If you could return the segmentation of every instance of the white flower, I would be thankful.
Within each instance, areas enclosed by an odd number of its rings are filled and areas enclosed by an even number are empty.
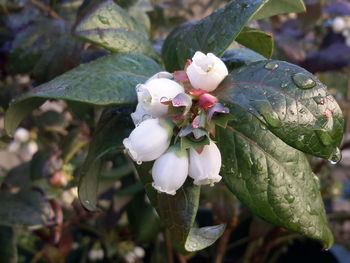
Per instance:
[[[141,104],[137,104],[137,106],[135,112],[131,113],[131,117],[135,126],[139,125],[141,122],[147,119],[153,118],[153,116],[146,112],[143,108]]]
[[[190,150],[190,159],[189,176],[194,179],[194,184],[199,185],[209,184],[212,185],[212,184],[220,181],[222,177],[219,174],[221,166],[221,155],[219,150],[215,143],[211,141],[210,144],[205,146],[203,150],[200,154],[192,148]]]
[[[201,52],[197,51],[193,57],[191,63],[186,70],[188,77],[193,88],[198,89],[204,90],[208,92],[215,90],[222,81],[228,74],[228,71],[224,63],[217,57],[213,54],[209,53],[206,55]]]
[[[165,120],[156,118],[157,119],[148,119],[140,123],[131,133],[128,138],[124,139],[123,143],[128,152],[128,153],[133,160],[139,163],[143,161],[151,161],[156,159],[162,155],[166,151],[169,146],[171,138],[173,133],[172,129],[172,125]]]
[[[170,73],[165,71],[163,71],[156,73],[156,74],[149,78],[146,82],[146,84],[152,80],[157,79],[165,78],[166,79],[172,79],[173,77],[174,76]]]
[[[29,131],[24,128],[21,127],[17,129],[14,134],[14,139],[19,142],[24,142],[28,141],[30,136]]]
[[[184,93],[184,89],[181,85],[174,81],[166,78],[161,78],[157,79],[153,79],[137,86],[136,89],[139,103],[147,113],[155,117],[160,117],[166,115],[168,110],[168,106],[161,103],[162,102],[170,100],[180,93]]]
[[[171,195],[175,195],[177,190],[183,185],[187,177],[189,165],[188,154],[186,150],[179,150],[174,148],[170,148],[169,151],[164,154],[158,159],[155,162],[152,169],[152,177],[154,181],[152,185],[157,190]]]
[[[345,22],[344,18],[340,17],[336,17],[333,21],[333,31],[337,33],[341,32],[345,29],[346,25],[346,20]]]

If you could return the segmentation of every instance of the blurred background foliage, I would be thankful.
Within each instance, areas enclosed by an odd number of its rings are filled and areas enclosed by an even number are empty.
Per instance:
[[[346,0],[306,0],[307,13],[280,15],[268,19],[250,22],[249,26],[261,29],[273,35],[275,42],[275,51],[273,57],[300,65],[316,75],[325,83],[341,105],[347,122],[346,134],[342,147],[343,160],[335,165],[316,158],[309,158],[319,178],[323,196],[336,244],[330,251],[321,251],[322,247],[317,243],[268,224],[252,215],[223,185],[202,188],[201,203],[196,222],[199,226],[226,222],[228,227],[221,239],[211,247],[185,257],[176,253],[154,210],[147,199],[142,186],[122,152],[114,150],[104,157],[103,173],[100,179],[98,212],[89,212],[83,209],[77,198],[77,185],[89,143],[103,109],[76,102],[48,101],[28,117],[16,131],[14,138],[7,137],[3,127],[4,113],[13,98],[79,65],[110,53],[111,52],[78,39],[71,34],[76,22],[91,8],[102,1],[98,0],[0,0],[0,218],[0,262],[62,263],[67,262],[150,262],[154,263],[169,262],[236,262],[249,263],[328,262],[350,262],[350,76],[350,2]],[[186,21],[196,20],[206,16],[230,1],[218,0],[114,0],[144,26],[150,36],[156,49],[159,53],[165,36],[176,26]],[[133,109],[117,108],[109,109],[117,115],[127,116]],[[122,121],[129,126],[130,120],[126,117]],[[238,43],[232,43],[232,47],[239,47]]]

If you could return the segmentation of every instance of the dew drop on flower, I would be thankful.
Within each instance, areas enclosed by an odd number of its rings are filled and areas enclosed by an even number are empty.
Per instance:
[[[160,102],[163,103],[168,101],[171,100],[166,97],[162,97],[161,99],[160,97]]]

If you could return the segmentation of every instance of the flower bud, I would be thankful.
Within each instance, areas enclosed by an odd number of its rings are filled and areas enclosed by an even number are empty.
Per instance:
[[[190,151],[190,157],[189,176],[194,179],[194,184],[198,185],[213,184],[220,181],[222,177],[219,174],[221,166],[221,155],[219,150],[215,143],[211,141],[209,145],[204,146],[203,150],[200,154],[195,150],[191,148]]]
[[[197,51],[192,59],[192,63],[188,67],[186,71],[187,74],[192,86],[196,89],[201,89],[210,92],[216,89],[223,79],[228,75],[228,71],[225,64],[217,57],[213,54],[209,53],[206,55],[201,52]]]
[[[148,119],[140,123],[131,133],[128,138],[124,139],[123,143],[128,152],[131,158],[138,163],[140,163],[143,161],[151,161],[156,159],[162,155],[166,151],[169,146],[171,138],[173,133],[172,128],[172,124],[164,120],[157,119]]]
[[[142,104],[137,104],[137,106],[135,112],[131,113],[131,117],[135,126],[139,125],[141,122],[147,119],[153,118],[153,116],[146,112],[141,105]]]
[[[199,106],[205,110],[207,111],[207,110],[215,104],[217,103],[218,99],[214,96],[210,94],[206,93],[203,93],[199,98]]]
[[[178,94],[184,92],[184,88],[176,82],[169,79],[163,78],[158,79],[153,79],[143,84],[137,86],[137,91],[138,101],[146,112],[155,117],[160,117],[166,115],[168,110],[168,105],[161,104],[162,102],[171,100],[173,98]]]
[[[175,195],[177,190],[183,185],[187,177],[188,173],[189,162],[188,158],[188,154],[186,150],[180,150],[175,148],[171,148],[158,159],[155,162],[152,169],[152,177],[154,181],[152,185],[157,190],[171,195]]]

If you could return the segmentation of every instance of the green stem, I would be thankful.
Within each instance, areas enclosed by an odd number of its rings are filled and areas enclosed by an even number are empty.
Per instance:
[[[172,242],[169,231],[165,229],[164,233],[166,249],[167,253],[167,262],[170,263],[174,263],[174,254],[173,249]]]

